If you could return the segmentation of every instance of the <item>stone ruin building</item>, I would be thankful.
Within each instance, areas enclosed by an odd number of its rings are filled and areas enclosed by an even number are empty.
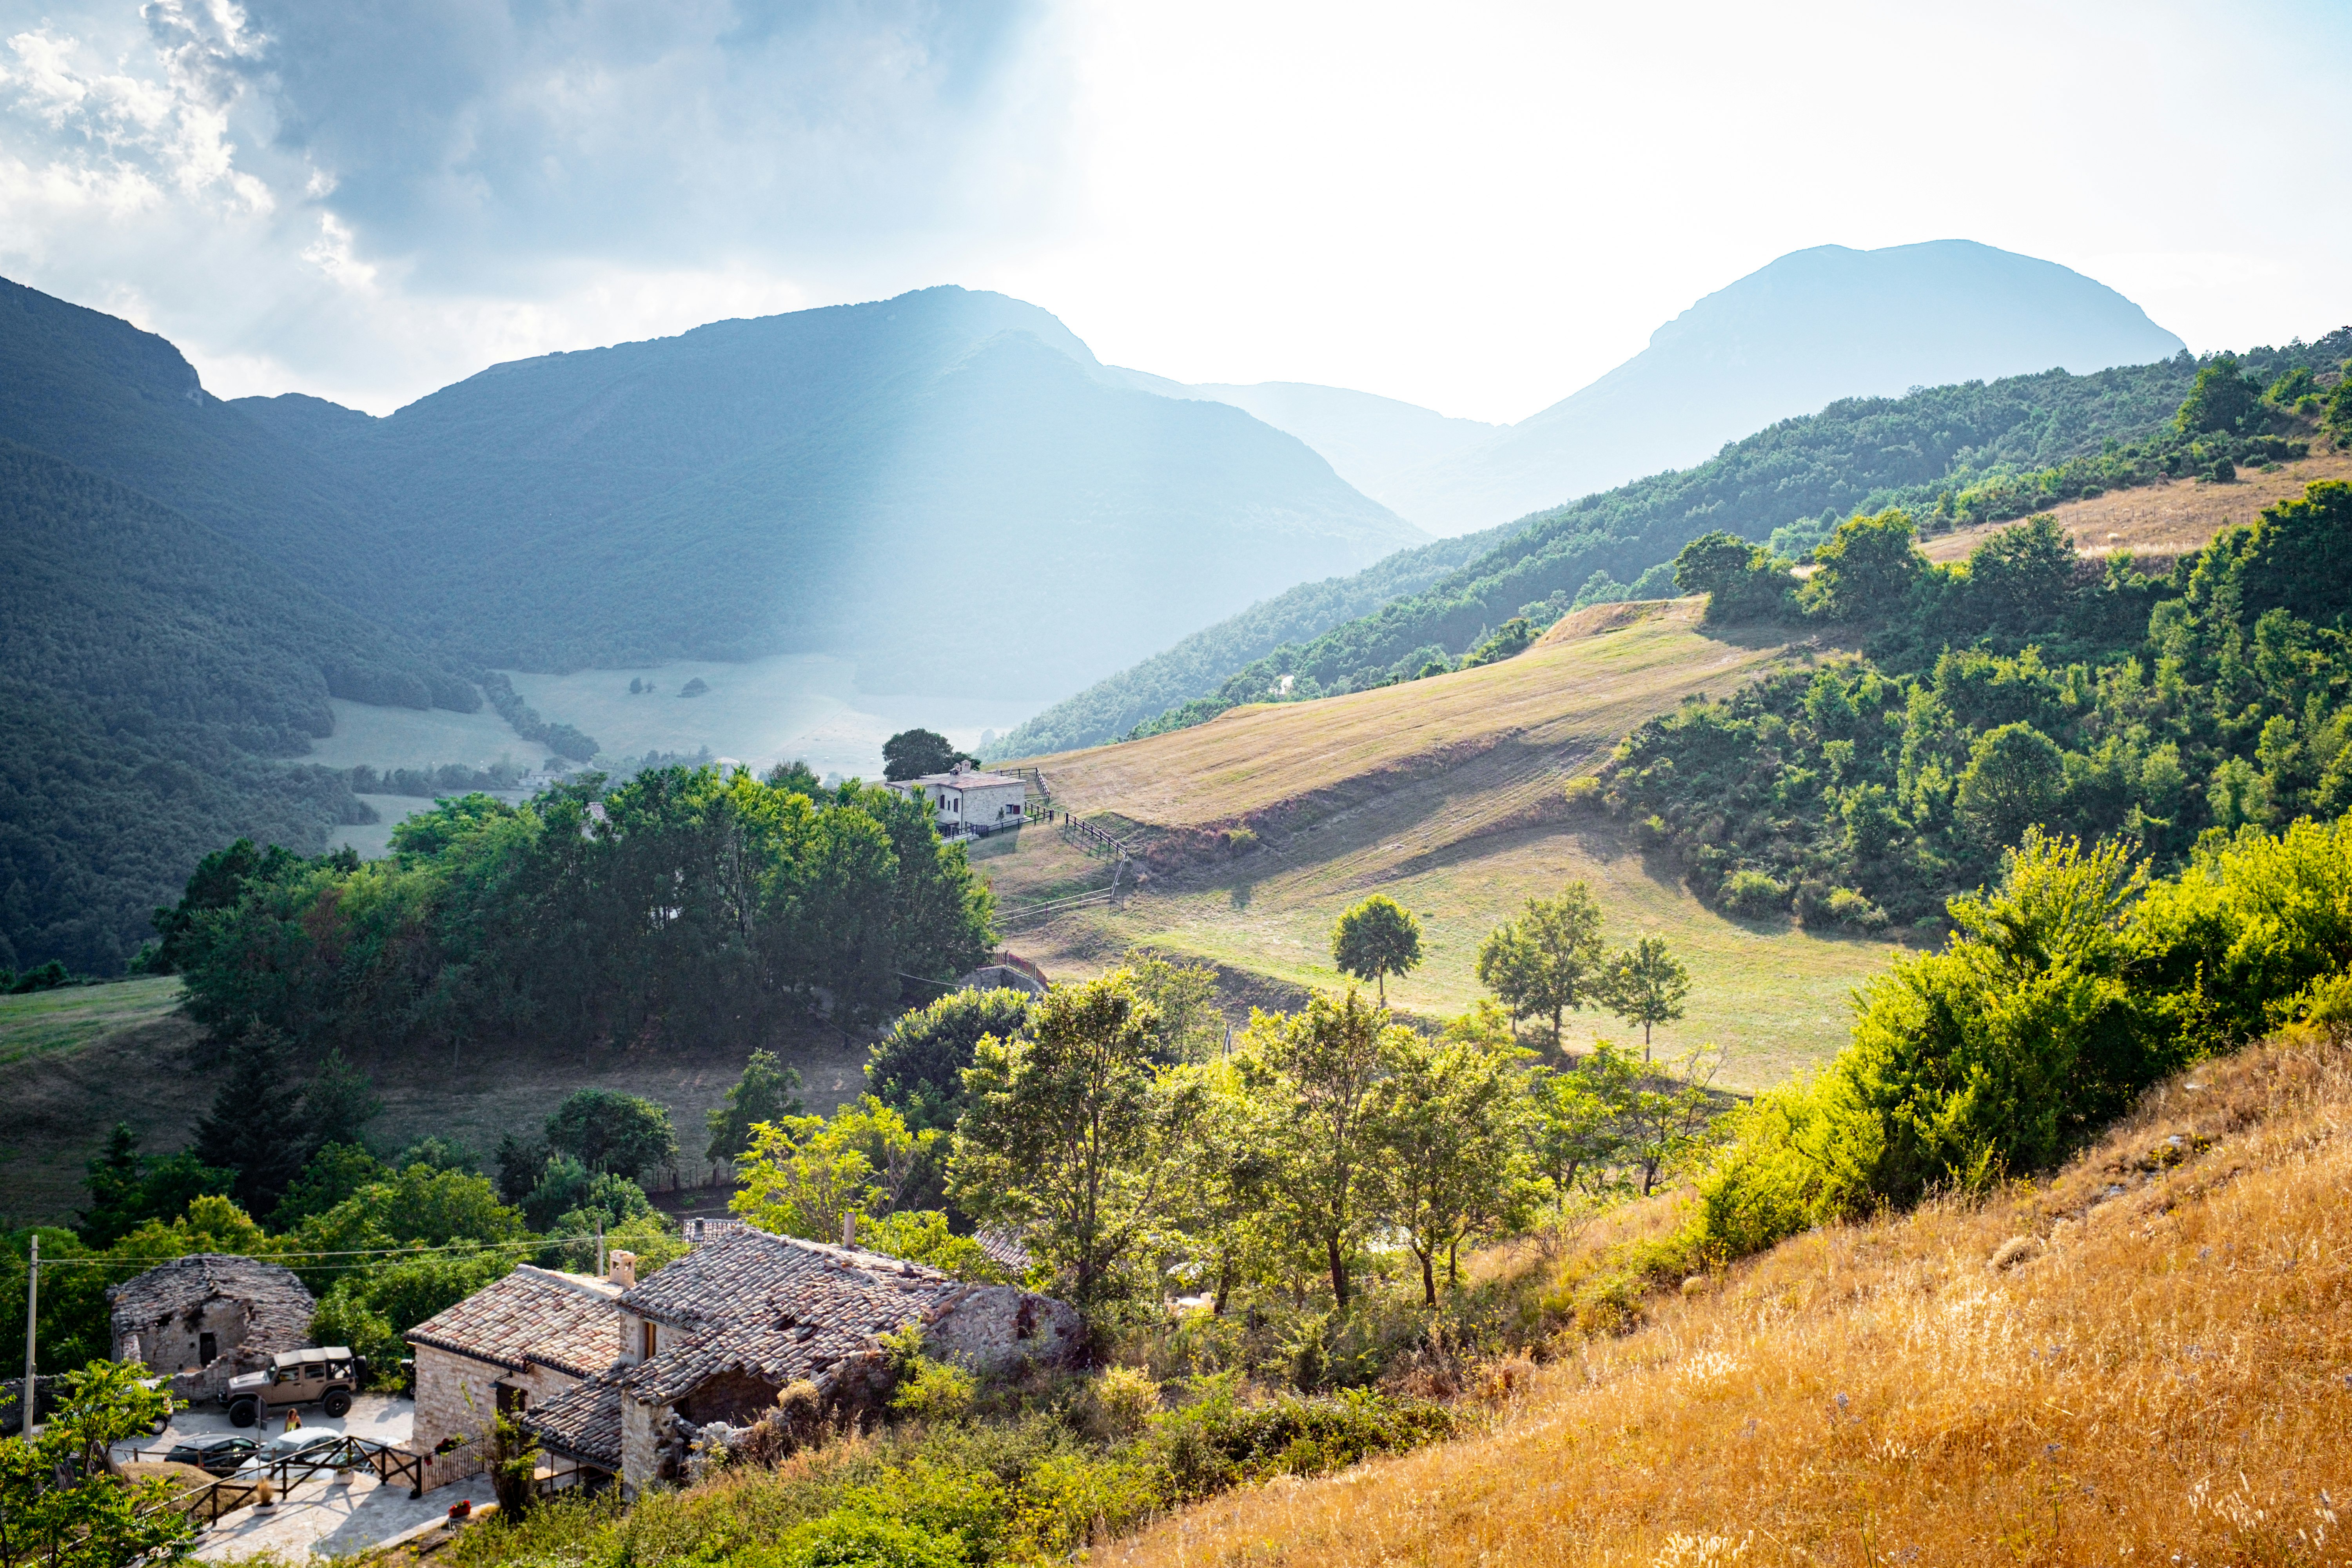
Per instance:
[[[266,1367],[281,1352],[308,1347],[316,1301],[296,1275],[281,1266],[243,1256],[201,1253],[170,1260],[108,1289],[113,1360],[141,1362],[157,1374],[168,1377],[173,1395],[194,1402],[221,1399],[230,1378]]]

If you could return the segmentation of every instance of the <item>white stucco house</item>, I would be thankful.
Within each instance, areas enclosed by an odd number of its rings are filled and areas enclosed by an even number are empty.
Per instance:
[[[947,837],[984,837],[1002,828],[1018,827],[1023,820],[1026,784],[1020,776],[987,772],[960,763],[953,771],[888,783],[888,788],[929,801],[940,832]]]

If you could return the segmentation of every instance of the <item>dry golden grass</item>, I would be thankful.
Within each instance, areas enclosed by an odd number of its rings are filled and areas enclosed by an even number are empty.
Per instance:
[[[2099,556],[2119,548],[2145,554],[2178,555],[2200,549],[2227,527],[2252,523],[2263,509],[2283,499],[2300,497],[2309,483],[2319,479],[2352,479],[2352,450],[2315,451],[2312,456],[2268,473],[2251,468],[2242,471],[2237,482],[2218,485],[2191,479],[2120,490],[2053,508],[2052,516],[2074,537],[2078,552]],[[1922,550],[1932,561],[1960,561],[1988,536],[2013,524],[1995,524],[1957,531],[1923,542]]]
[[[2352,1050],[2342,1037],[2262,1047],[2175,1082],[2052,1183],[2021,1186],[1988,1204],[1937,1204],[1906,1217],[1796,1237],[1696,1294],[1669,1299],[1635,1334],[1582,1344],[1538,1372],[1488,1434],[1312,1482],[1279,1484],[1203,1505],[1096,1555],[1099,1563],[1145,1565],[1606,1564],[2158,1564],[2352,1563]]]
[[[1471,670],[1308,703],[1252,706],[1232,710],[1207,724],[1142,741],[1034,759],[1049,781],[1057,804],[1167,828],[1237,822],[1361,778],[1423,774],[1504,743],[1597,755],[1645,717],[1674,705],[1686,692],[1728,690],[1784,654],[1773,641],[1725,641],[1697,632],[1703,603],[1695,599],[1632,606],[1601,606],[1573,618],[1518,658]]]

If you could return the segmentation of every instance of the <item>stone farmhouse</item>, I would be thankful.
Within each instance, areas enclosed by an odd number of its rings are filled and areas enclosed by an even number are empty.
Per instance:
[[[887,788],[930,802],[939,831],[946,837],[984,837],[1002,828],[1016,827],[1023,824],[1026,784],[1020,776],[979,771],[967,763],[958,763],[953,771],[888,783]]]
[[[221,1399],[231,1378],[267,1367],[278,1352],[308,1347],[316,1303],[310,1292],[291,1271],[278,1265],[236,1255],[196,1253],[170,1260],[107,1289],[112,1360],[143,1363],[154,1374],[170,1378],[169,1392],[191,1402]]]
[[[411,1447],[431,1457],[424,1484],[431,1489],[486,1468],[487,1439],[492,1414],[521,1415],[609,1367],[619,1345],[617,1301],[633,1279],[634,1259],[626,1252],[615,1252],[608,1279],[568,1274],[524,1265],[409,1331],[415,1367],[415,1411]]]
[[[928,1353],[987,1370],[1027,1361],[1058,1363],[1076,1354],[1082,1334],[1076,1313],[1063,1302],[1005,1287],[975,1286],[902,1259],[740,1228],[715,1230],[690,1252],[639,1283],[625,1253],[604,1280],[520,1269],[411,1332],[417,1352],[416,1447],[448,1449],[436,1459],[431,1485],[482,1468],[478,1437],[490,1409],[512,1410],[549,1454],[571,1463],[590,1480],[616,1479],[629,1496],[656,1480],[676,1479],[686,1437],[707,1425],[749,1426],[772,1409],[787,1386],[808,1384],[827,1409],[857,1408],[880,1399],[892,1373],[880,1337],[919,1325]]]

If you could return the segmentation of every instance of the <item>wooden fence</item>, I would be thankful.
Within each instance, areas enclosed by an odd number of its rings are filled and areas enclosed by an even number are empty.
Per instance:
[[[140,1510],[142,1517],[166,1510],[183,1512],[200,1524],[209,1526],[232,1511],[258,1503],[259,1484],[266,1480],[280,1494],[299,1479],[345,1469],[365,1469],[385,1483],[406,1480],[411,1499],[422,1497],[426,1456],[355,1436],[344,1436],[334,1443],[275,1460],[257,1470],[213,1479],[206,1485],[161,1499]],[[165,1462],[169,1449],[133,1450],[125,1462]]]

